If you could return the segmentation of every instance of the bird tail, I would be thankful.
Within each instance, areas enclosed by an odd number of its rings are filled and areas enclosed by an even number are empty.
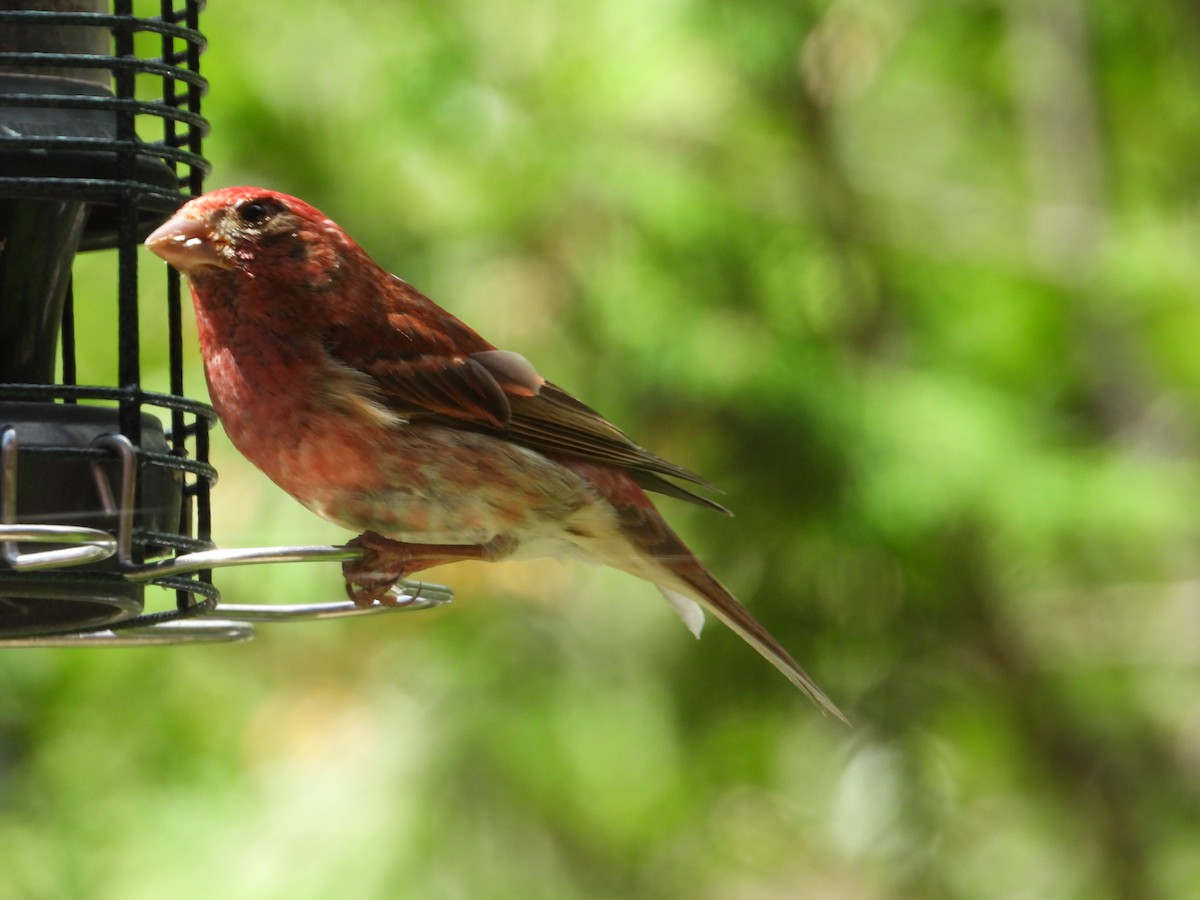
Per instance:
[[[703,622],[703,609],[707,609],[757,651],[823,711],[848,724],[848,720],[787,651],[777,641],[698,560],[664,520],[635,479],[619,467],[573,458],[560,461],[585,479],[616,514],[615,528],[586,529],[575,533],[589,535],[577,545],[585,557],[655,583],[692,633],[698,636]]]
[[[846,717],[796,661],[753,615],[709,572],[646,498],[645,505],[638,503],[618,507],[618,516],[622,533],[638,550],[638,562],[612,560],[610,564],[653,582],[697,638],[703,623],[703,609],[708,610],[773,665],[823,711],[848,724]]]
[[[732,594],[684,548],[688,558],[662,561],[665,568],[688,588],[686,594],[660,583],[659,590],[680,615],[693,633],[699,636],[698,618],[702,615],[696,607],[697,602],[733,631],[775,667],[823,711],[849,725],[846,717],[796,661]],[[690,617],[683,612],[689,607],[694,610]]]

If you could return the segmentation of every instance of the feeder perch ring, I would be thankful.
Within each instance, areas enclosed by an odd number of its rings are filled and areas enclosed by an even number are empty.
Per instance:
[[[116,522],[116,535],[100,529],[57,525],[32,525],[13,522],[17,512],[19,439],[15,427],[0,429],[0,546],[4,563],[15,571],[47,571],[115,559],[117,574],[129,584],[153,584],[187,593],[208,594],[207,599],[171,611],[137,615],[107,626],[38,634],[18,634],[0,638],[0,648],[121,647],[244,641],[254,637],[254,623],[295,622],[427,609],[450,603],[453,593],[444,586],[404,580],[390,590],[388,602],[362,606],[346,601],[299,604],[221,604],[216,587],[188,576],[234,566],[321,561],[341,562],[361,558],[362,550],[346,546],[295,546],[200,550],[149,563],[133,563],[134,506],[137,493],[138,453],[131,441],[122,434],[102,433],[91,440],[91,448],[117,457],[120,483],[115,493],[100,460],[93,458],[91,468],[103,513]],[[51,542],[73,546],[48,551],[20,552],[19,542]]]

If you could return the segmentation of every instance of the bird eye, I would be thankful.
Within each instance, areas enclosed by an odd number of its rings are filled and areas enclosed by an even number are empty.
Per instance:
[[[259,226],[278,213],[284,211],[284,206],[273,198],[267,197],[261,197],[243,202],[236,206],[236,210],[242,221],[251,226]]]

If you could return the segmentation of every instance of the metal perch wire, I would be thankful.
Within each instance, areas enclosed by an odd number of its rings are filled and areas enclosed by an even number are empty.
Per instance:
[[[117,535],[87,527],[15,523],[19,444],[16,429],[7,426],[0,431],[0,544],[5,565],[19,572],[65,569],[116,559],[121,577],[130,583],[160,583],[173,587],[179,577],[207,570],[236,566],[317,561],[341,562],[359,558],[363,552],[351,547],[320,545],[202,550],[140,565],[132,561],[133,503],[136,493],[136,452],[129,439],[114,433],[96,438],[92,445],[114,452],[120,460],[120,491],[114,496],[106,474],[97,462],[92,463],[98,492],[106,512],[117,517]],[[246,641],[254,636],[253,623],[296,622],[429,609],[451,602],[452,592],[444,586],[405,580],[390,590],[388,602],[362,607],[347,601],[300,604],[222,604],[217,601],[187,617],[161,612],[133,617],[114,626],[53,633],[0,637],[0,647],[160,646],[166,644]],[[20,551],[20,543],[50,543],[67,546],[50,550]]]

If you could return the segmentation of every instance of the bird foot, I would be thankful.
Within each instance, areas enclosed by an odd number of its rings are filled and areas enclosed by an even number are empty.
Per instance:
[[[470,545],[445,545],[408,543],[389,539],[369,530],[349,542],[346,546],[363,551],[360,558],[343,562],[343,573],[348,597],[358,606],[370,606],[377,602],[386,606],[399,605],[399,601],[388,591],[400,580],[428,568],[451,562],[469,559],[487,561],[495,561],[511,554],[518,544],[515,539],[499,535],[487,543]]]

